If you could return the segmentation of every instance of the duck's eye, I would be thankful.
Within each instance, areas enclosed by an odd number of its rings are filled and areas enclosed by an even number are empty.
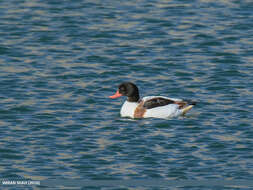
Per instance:
[[[125,92],[127,90],[123,87],[120,87],[119,90],[121,92]]]

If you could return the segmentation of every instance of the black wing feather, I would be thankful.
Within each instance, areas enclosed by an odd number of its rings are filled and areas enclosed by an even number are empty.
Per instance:
[[[142,106],[147,109],[151,109],[157,107],[164,106],[166,105],[175,103],[175,101],[168,99],[159,97],[157,98],[153,98],[149,100],[145,101],[144,105]]]

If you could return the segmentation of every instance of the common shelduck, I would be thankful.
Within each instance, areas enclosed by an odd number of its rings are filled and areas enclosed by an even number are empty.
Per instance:
[[[191,101],[187,101],[180,99],[170,98],[162,96],[150,96],[144,97],[140,99],[138,87],[134,84],[130,82],[125,82],[121,84],[120,84],[117,91],[114,95],[110,96],[109,97],[114,99],[123,96],[127,96],[127,100],[126,100],[121,108],[121,109],[120,113],[122,117],[139,118],[151,118],[149,117],[158,118],[168,118],[183,115],[189,111],[196,103],[196,102]]]

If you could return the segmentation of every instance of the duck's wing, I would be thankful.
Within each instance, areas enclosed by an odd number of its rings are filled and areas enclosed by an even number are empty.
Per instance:
[[[144,101],[143,106],[144,108],[148,109],[157,108],[155,107],[165,106],[171,104],[175,104],[179,106],[179,109],[185,108],[188,105],[195,105],[196,103],[196,102],[188,100],[177,99],[175,98],[170,98],[162,96],[148,96],[143,98],[142,101]]]
[[[168,98],[160,97],[153,97],[151,98],[146,98],[148,99],[144,101],[143,107],[147,109],[150,109],[162,106],[165,106],[169,104],[174,104],[177,102],[173,100]]]

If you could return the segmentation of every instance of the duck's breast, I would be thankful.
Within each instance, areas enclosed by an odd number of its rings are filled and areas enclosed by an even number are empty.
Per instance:
[[[130,117],[134,118],[134,113],[138,105],[138,103],[134,102],[125,101],[121,108],[121,109],[120,113],[122,117]]]

